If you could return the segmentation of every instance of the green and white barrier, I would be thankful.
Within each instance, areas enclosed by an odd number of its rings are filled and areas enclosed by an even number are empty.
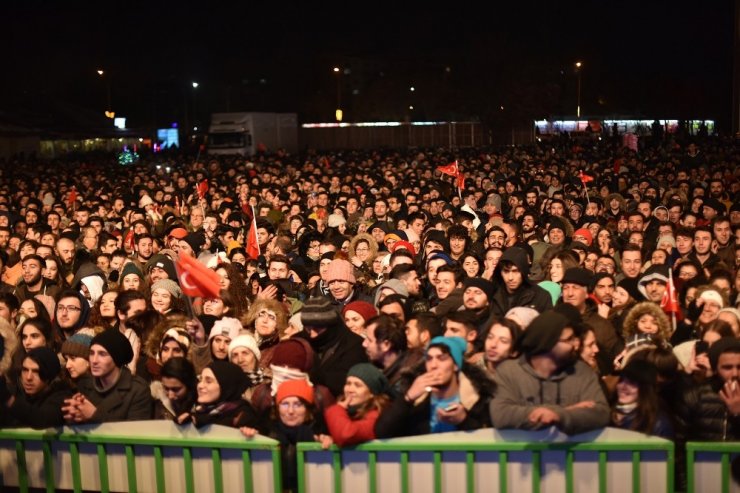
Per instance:
[[[237,429],[214,425],[198,430],[191,425],[180,427],[169,421],[139,421],[68,427],[47,430],[13,429],[0,430],[0,479],[3,487],[18,487],[22,493],[32,488],[45,488],[49,493],[56,490],[93,491],[200,493],[230,491],[263,493],[282,491],[278,441],[262,437],[246,440]]]
[[[730,465],[733,459],[740,455],[740,442],[688,442],[686,446],[687,474],[687,493],[695,493],[712,492],[721,493],[740,493],[740,484],[732,480],[730,472]]]
[[[621,429],[607,428],[602,430],[569,437],[552,429],[535,432],[489,429],[472,432],[457,432],[370,442],[351,449],[334,448],[324,451],[316,443],[300,443],[298,449],[299,493],[348,493],[475,492],[601,492],[672,492],[674,488],[674,445],[671,441]]]

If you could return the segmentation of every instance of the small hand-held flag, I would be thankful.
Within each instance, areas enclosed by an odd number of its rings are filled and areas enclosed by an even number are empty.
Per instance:
[[[257,228],[256,217],[255,212],[252,206],[252,223],[249,230],[246,243],[246,252],[248,256],[252,259],[258,259],[261,253],[257,236]]]
[[[188,296],[195,297],[215,298],[219,297],[220,291],[220,276],[214,271],[208,268],[190,255],[181,252],[175,264],[178,275],[179,284],[184,294]]]
[[[677,295],[672,276],[672,269],[669,267],[669,279],[664,293],[660,303],[660,306],[666,314],[671,314],[672,323],[674,331],[676,330],[676,315],[680,310]]]
[[[465,179],[462,173],[459,168],[458,162],[456,159],[454,162],[444,166],[438,166],[437,169],[442,173],[456,178],[456,185],[458,189],[458,194],[461,198],[461,191],[464,187]]]
[[[591,176],[587,175],[583,173],[583,170],[580,170],[579,173],[579,177],[582,183],[587,183],[592,181],[595,179]]]
[[[588,193],[586,189],[586,183],[593,181],[595,179],[591,176],[587,175],[583,173],[583,170],[580,170],[578,174],[580,180],[582,184],[584,193],[586,195],[587,201],[590,205],[590,199]]]
[[[68,205],[73,211],[74,212],[76,207],[77,193],[77,189],[73,187],[69,193],[68,200]]]
[[[209,187],[208,181],[204,179],[204,180],[197,185],[196,189],[199,199],[202,200],[204,199]]]

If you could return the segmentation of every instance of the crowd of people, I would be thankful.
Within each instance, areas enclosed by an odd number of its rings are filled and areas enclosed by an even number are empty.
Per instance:
[[[499,148],[360,151],[292,156],[281,152],[246,158],[171,159],[148,157],[135,166],[117,166],[104,161],[2,166],[0,188],[0,425],[42,428],[70,424],[163,419],[198,426],[217,424],[239,428],[247,439],[259,433],[281,441],[286,487],[296,484],[295,444],[304,440],[349,447],[372,439],[495,427],[533,430],[553,426],[570,435],[611,425],[676,440],[740,440],[740,193],[739,153],[734,142],[707,140],[698,145],[670,142],[638,150],[568,144]],[[192,257],[219,276],[219,296],[188,297],[176,270],[182,256]],[[454,161],[460,176],[448,176]]]

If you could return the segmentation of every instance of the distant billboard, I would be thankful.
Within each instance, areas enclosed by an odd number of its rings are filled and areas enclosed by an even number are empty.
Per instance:
[[[166,149],[172,147],[179,147],[179,134],[177,128],[163,128],[157,130],[157,139],[160,144],[160,149]]]

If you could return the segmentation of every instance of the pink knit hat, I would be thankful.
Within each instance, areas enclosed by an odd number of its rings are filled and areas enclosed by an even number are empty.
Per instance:
[[[342,281],[347,281],[353,284],[357,283],[353,271],[353,266],[349,261],[342,259],[333,259],[329,265],[326,274],[326,279],[327,284],[335,280]]]

